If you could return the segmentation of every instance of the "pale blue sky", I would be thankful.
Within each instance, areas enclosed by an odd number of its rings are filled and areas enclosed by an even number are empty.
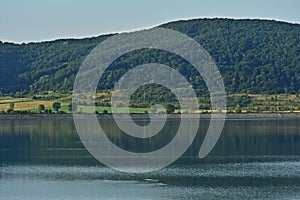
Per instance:
[[[59,38],[80,38],[100,35],[105,33],[120,32],[152,27],[170,21],[181,19],[210,17],[243,18],[257,18],[272,19],[291,22],[300,24],[300,0],[126,0],[85,0],[81,1],[77,0],[0,0],[0,41],[21,42],[52,40]]]

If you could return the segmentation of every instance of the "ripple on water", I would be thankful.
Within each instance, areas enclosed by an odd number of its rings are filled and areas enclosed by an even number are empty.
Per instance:
[[[0,167],[1,171],[0,187],[0,199],[100,199],[134,199],[201,199],[297,199],[300,195],[300,162],[296,161],[288,161],[286,162],[273,162],[206,164],[179,166],[172,166],[155,172],[143,174],[130,174],[116,171],[106,167],[90,166],[62,166],[40,165],[3,165]]]

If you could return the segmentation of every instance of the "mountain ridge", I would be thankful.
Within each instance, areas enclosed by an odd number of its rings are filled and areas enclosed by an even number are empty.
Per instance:
[[[249,19],[225,19],[215,18],[213,19],[199,19],[181,20],[167,23],[157,26],[176,30],[193,38],[205,48],[215,61],[222,75],[227,93],[283,93],[299,93],[300,85],[300,55],[300,25],[296,24],[271,20]],[[94,47],[107,38],[115,34],[105,34],[100,36],[81,39],[71,38],[21,44],[0,42],[0,93],[17,95],[22,89],[25,94],[38,94],[46,91],[71,92],[74,79],[82,61]],[[119,61],[120,67],[109,72],[114,78],[108,76],[102,81],[113,82],[129,69],[128,62],[137,60],[133,55],[127,56],[128,61]],[[175,68],[185,64],[173,56],[169,56],[174,60],[156,58],[158,63],[165,64],[175,62]],[[157,55],[158,57],[164,54],[163,52],[142,52],[138,54],[143,56],[141,60],[147,62],[150,56]],[[112,89],[112,83],[104,85],[100,84],[99,89]],[[194,81],[195,87],[203,88],[203,81],[199,80]],[[197,76],[185,74],[193,79]],[[182,69],[183,73],[187,73],[185,69]]]

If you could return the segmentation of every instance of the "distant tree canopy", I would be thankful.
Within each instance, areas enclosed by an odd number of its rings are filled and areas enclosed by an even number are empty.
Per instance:
[[[300,93],[300,25],[266,20],[243,20],[221,19],[199,19],[197,20],[178,21],[160,25],[163,27],[179,31],[193,38],[201,44],[213,58],[222,75],[227,93],[255,93],[259,94],[288,93]],[[83,60],[95,46],[112,35],[105,35],[97,37],[84,39],[65,39],[47,42],[23,44],[0,43],[0,92],[6,94],[14,94],[22,88],[24,93],[36,94],[48,91],[66,92],[71,91],[76,74]],[[190,82],[198,95],[208,93],[205,84],[200,74],[186,61],[179,56],[158,49],[149,49],[132,52],[124,55],[112,63],[100,80],[98,89],[112,89],[115,82],[131,68],[141,64],[157,62],[173,67],[185,76]]]
[[[45,109],[45,108],[44,104],[39,104],[38,107],[39,112],[43,112]]]
[[[61,103],[59,102],[53,102],[52,106],[55,111],[58,112],[58,111],[61,107]]]
[[[175,106],[170,104],[167,104],[166,107],[166,113],[169,114],[173,114],[175,111]]]

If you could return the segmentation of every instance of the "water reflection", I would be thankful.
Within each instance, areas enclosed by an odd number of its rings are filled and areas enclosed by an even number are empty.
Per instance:
[[[106,199],[217,199],[299,199],[300,192],[300,119],[266,119],[244,120],[226,120],[225,126],[220,139],[210,155],[204,159],[198,159],[197,155],[210,120],[201,120],[198,135],[188,151],[172,165],[166,168],[155,172],[143,174],[131,174],[118,172],[103,166],[89,154],[80,141],[75,129],[72,119],[46,119],[0,119],[0,199],[96,199],[100,197]],[[175,119],[169,119],[163,131],[157,136],[147,140],[137,142],[120,131],[113,121],[108,119],[101,119],[101,124],[111,141],[123,148],[139,152],[146,152],[161,147],[174,137],[179,122]],[[144,119],[140,119],[139,123],[147,123]],[[189,130],[186,126],[187,136]]]
[[[300,119],[274,119],[264,120],[260,119],[254,120],[227,120],[224,127],[221,137],[217,144],[209,156],[202,160],[197,159],[197,155],[210,120],[203,119],[200,123],[198,134],[190,148],[177,163],[182,163],[223,162],[230,161],[238,159],[243,160],[263,160],[268,161],[276,158],[280,160],[289,158],[289,156],[300,156]],[[1,163],[12,163],[17,162],[34,163],[71,164],[100,164],[86,151],[77,134],[72,119],[54,119],[18,119],[0,120],[0,143]],[[101,119],[100,123],[110,140],[122,148],[136,152],[148,152],[160,148],[169,142],[174,136],[177,130],[179,121],[175,119],[169,119],[164,128],[160,133],[148,139],[136,139],[123,133],[116,125],[113,120],[107,119]],[[187,126],[187,136],[189,130]]]

